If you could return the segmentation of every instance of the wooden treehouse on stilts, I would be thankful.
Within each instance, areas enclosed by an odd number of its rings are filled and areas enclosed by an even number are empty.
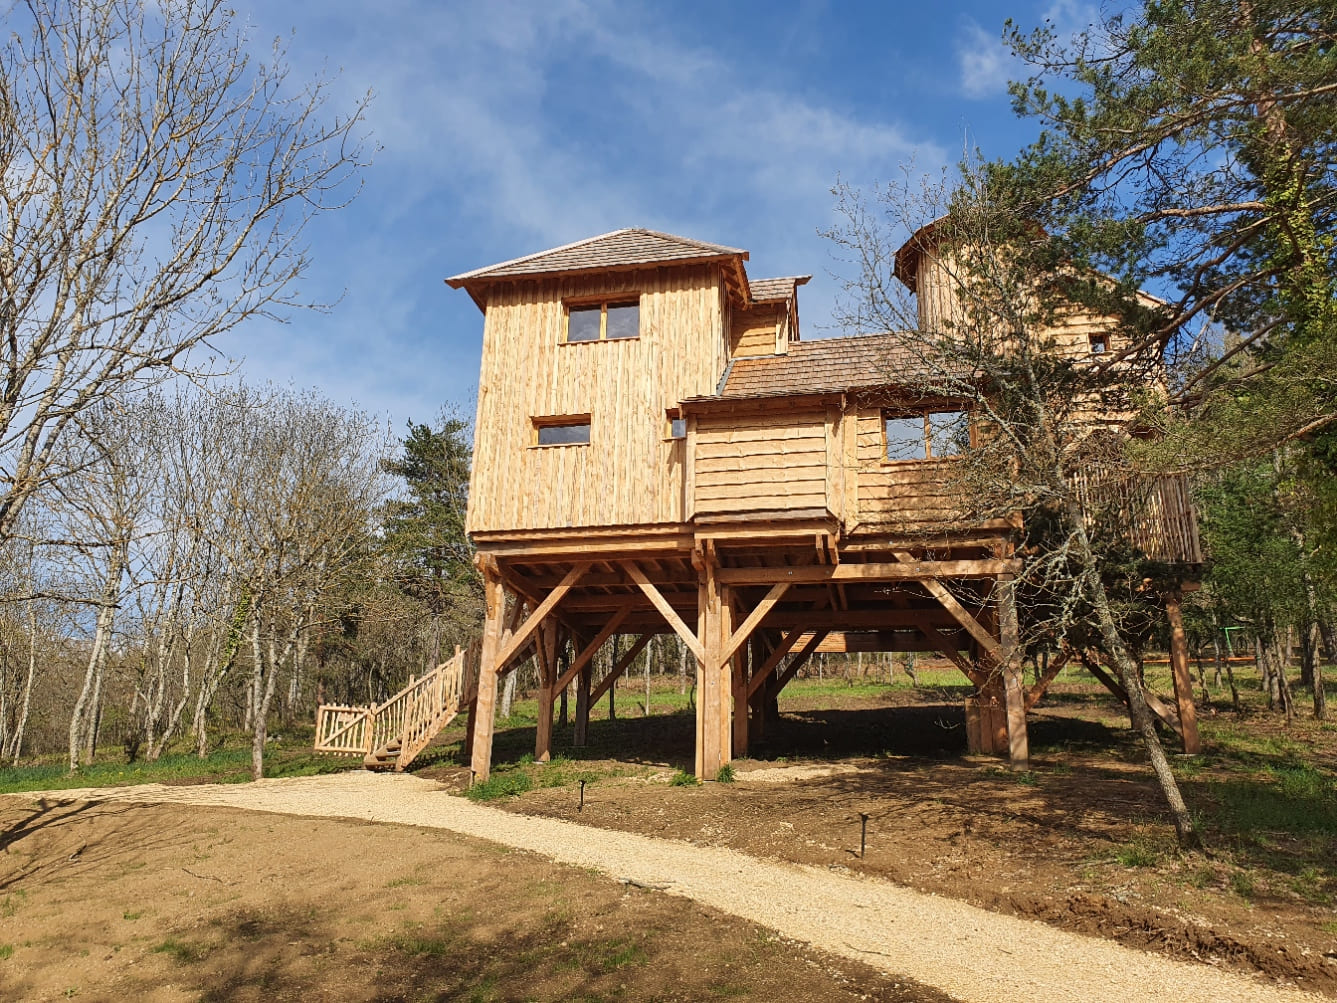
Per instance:
[[[1026,715],[1049,681],[1026,687],[1022,677],[1014,592],[1016,524],[1006,521],[942,529],[942,515],[952,507],[943,469],[953,461],[937,430],[960,414],[949,400],[928,405],[897,392],[896,375],[907,362],[894,334],[801,341],[797,293],[809,276],[749,279],[747,251],[631,228],[456,276],[447,283],[466,290],[484,313],[483,353],[467,524],[485,585],[486,617],[467,700],[467,744],[475,781],[490,775],[497,681],[532,656],[540,669],[536,760],[551,754],[554,699],[576,683],[575,742],[584,745],[590,709],[656,634],[676,633],[697,660],[695,775],[709,780],[778,721],[777,696],[815,650],[935,652],[951,660],[977,688],[966,707],[970,750],[1028,761]],[[1197,536],[1186,492],[1160,491],[1148,538],[1171,560],[1196,560]],[[931,254],[898,259],[898,275],[917,292],[921,313],[947,295]],[[591,672],[594,654],[616,634],[636,638],[596,689]],[[1094,352],[1097,338],[1077,324],[1071,336]]]

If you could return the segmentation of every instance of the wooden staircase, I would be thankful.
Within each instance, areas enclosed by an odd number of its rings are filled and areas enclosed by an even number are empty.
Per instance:
[[[319,705],[317,712],[315,751],[343,755],[361,755],[367,769],[403,771],[474,698],[477,692],[479,640],[464,648],[457,647],[454,656],[420,678],[411,678],[407,686],[380,704],[367,707],[330,704]]]

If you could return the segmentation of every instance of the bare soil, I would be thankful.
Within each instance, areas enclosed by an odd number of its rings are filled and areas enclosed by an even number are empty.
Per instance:
[[[696,903],[621,884],[532,854],[434,829],[270,815],[211,807],[148,806],[119,802],[44,802],[7,798],[0,802],[0,993],[4,999],[267,1000],[680,1000],[737,999],[946,1001],[948,997],[848,960],[810,950],[752,924]]]
[[[1337,729],[1298,719],[1290,726],[1257,713],[1243,725],[1226,709],[1202,711],[1208,756],[1179,764],[1186,794],[1203,819],[1211,849],[1205,854],[1180,855],[1149,772],[1117,706],[1082,685],[1059,687],[1032,718],[1033,769],[1016,775],[997,760],[962,755],[961,708],[951,693],[861,688],[789,700],[782,727],[752,760],[735,761],[737,782],[673,787],[663,781],[690,763],[693,726],[689,713],[593,724],[590,749],[558,748],[589,776],[581,809],[576,783],[537,788],[493,803],[508,810],[739,850],[753,855],[886,878],[899,884],[1173,957],[1268,977],[1337,997],[1337,834],[1322,821],[1337,814],[1328,803],[1308,833],[1242,831],[1231,799],[1280,798],[1270,769],[1293,760],[1296,748],[1329,773],[1337,763]],[[444,760],[419,774],[463,789],[468,772]],[[502,763],[532,742],[531,728],[499,736]],[[1254,762],[1236,747],[1241,726],[1259,751]],[[543,766],[516,766],[542,779]],[[1278,803],[1274,808],[1303,812],[1306,806]],[[866,815],[866,848],[859,850]]]

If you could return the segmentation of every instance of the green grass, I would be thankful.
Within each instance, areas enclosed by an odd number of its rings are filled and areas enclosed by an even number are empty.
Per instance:
[[[22,902],[26,899],[27,895],[26,890],[22,889],[15,889],[12,893],[8,893],[0,901],[0,918],[8,918],[14,916]]]
[[[451,942],[444,938],[402,935],[395,935],[380,941],[380,945],[408,956],[421,957],[443,957],[450,952]]]
[[[736,778],[734,769],[731,764],[725,764],[717,771],[716,781],[720,783],[729,784],[733,783]]]
[[[679,770],[669,781],[670,785],[675,787],[694,786],[698,786],[698,780],[693,774],[683,770]]]
[[[1306,762],[1266,767],[1257,778],[1233,777],[1205,781],[1206,793],[1217,806],[1213,814],[1215,822],[1228,833],[1251,838],[1267,833],[1297,835],[1320,835],[1337,831],[1337,790],[1331,777]]]
[[[114,753],[72,774],[63,760],[0,769],[0,793],[143,784],[147,783],[198,782],[232,783],[250,781],[251,752],[249,746],[218,749],[203,759],[188,753],[166,755],[153,762],[126,763],[120,753]],[[276,777],[307,776],[348,770],[362,765],[354,759],[318,756],[307,746],[279,747],[266,750],[265,776]]]
[[[1115,860],[1123,866],[1130,869],[1153,867],[1161,861],[1161,854],[1157,848],[1145,840],[1136,839],[1119,847],[1115,852]]]
[[[582,782],[588,785],[608,778],[624,775],[632,771],[621,767],[593,769],[582,763],[559,756],[546,763],[535,763],[531,754],[525,754],[516,763],[497,765],[487,781],[475,784],[465,791],[465,796],[474,801],[485,801],[522,794],[535,789],[570,787],[574,788]]]
[[[13,956],[14,948],[12,944],[0,944],[0,961],[8,960]]]
[[[183,963],[194,963],[202,960],[208,955],[210,948],[206,945],[187,942],[170,937],[151,949],[153,953],[162,953],[167,954],[177,961]]]

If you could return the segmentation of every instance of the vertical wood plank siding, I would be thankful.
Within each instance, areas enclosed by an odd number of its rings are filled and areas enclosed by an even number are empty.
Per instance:
[[[725,363],[724,290],[718,266],[695,266],[596,276],[578,276],[518,282],[493,289],[486,310],[468,523],[469,532],[684,522],[684,443],[668,439],[665,410],[687,396],[712,393]],[[563,345],[563,299],[640,293],[640,337],[627,340]],[[531,447],[533,416],[591,415],[590,445]]]

